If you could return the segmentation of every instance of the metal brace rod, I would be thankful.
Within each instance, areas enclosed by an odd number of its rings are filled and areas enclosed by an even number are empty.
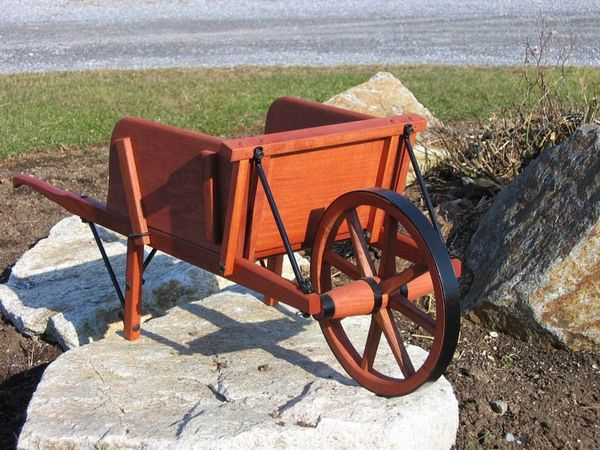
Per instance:
[[[253,160],[260,180],[281,237],[285,248],[297,282],[302,291],[307,294],[313,292],[313,290],[309,280],[305,279],[302,275],[300,269],[296,260],[286,231],[283,222],[276,205],[275,200],[269,185],[261,163],[263,156],[263,148],[259,146],[254,149],[254,156]]]
[[[433,226],[440,237],[441,241],[444,242],[443,236],[435,215],[433,206],[421,172],[410,140],[410,136],[414,131],[412,124],[406,124],[404,128],[403,137],[404,143],[406,147],[419,185]]]
[[[112,283],[116,293],[123,308],[125,306],[125,300],[121,288],[118,282],[115,274],[102,242],[97,231],[95,224],[91,222],[88,222],[99,250],[101,254],[104,264],[109,274]]]
[[[94,223],[85,221],[89,224],[91,230],[98,248],[101,254],[104,263],[116,293],[122,306],[124,307],[125,302],[123,293],[115,274],[114,270],[105,250],[103,243],[97,231],[97,229]],[[155,256],[157,249],[154,247],[144,261],[142,272],[145,270]]]
[[[154,257],[157,251],[157,249],[155,248],[153,248],[143,263],[143,267],[142,272],[145,271],[145,270],[150,263]]]

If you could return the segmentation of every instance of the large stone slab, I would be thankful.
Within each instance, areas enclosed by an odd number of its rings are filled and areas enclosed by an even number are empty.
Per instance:
[[[29,335],[44,335],[56,341],[65,349],[76,347],[101,338],[122,329],[121,307],[88,225],[84,224],[78,217],[72,216],[64,219],[52,228],[47,238],[40,241],[16,263],[6,284],[0,285],[0,313],[14,324],[20,332]],[[158,252],[144,274],[145,283],[143,290],[143,319],[159,316],[175,305],[202,298],[224,289],[240,289],[234,283],[160,252]],[[122,287],[124,284],[126,239],[110,230],[98,227],[99,233],[105,243],[105,247]],[[309,264],[305,259],[298,257],[300,264],[305,267]],[[283,268],[287,277],[294,277],[286,267]]]
[[[427,388],[405,397],[388,399],[377,396],[360,387],[344,373],[328,348],[316,321],[296,314],[284,306],[270,309],[249,294],[223,292],[204,300],[176,306],[167,315],[145,323],[140,341],[129,342],[117,335],[68,351],[48,367],[29,406],[27,418],[18,443],[19,449],[115,449],[124,448],[169,449],[207,448],[216,449],[257,448],[369,448],[448,449],[454,442],[458,424],[458,406],[449,383],[443,378]],[[422,350],[410,346],[411,358],[418,360]]]
[[[489,326],[529,339],[550,341],[563,344],[575,350],[600,348],[600,127],[589,125],[581,128],[565,142],[544,152],[510,185],[501,192],[474,234],[466,254],[466,264],[474,273],[474,282],[464,301],[465,308],[473,310],[475,315]]]

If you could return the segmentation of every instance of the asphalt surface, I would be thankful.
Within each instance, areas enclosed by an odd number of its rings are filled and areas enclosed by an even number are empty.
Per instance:
[[[276,0],[142,0],[0,0],[0,73],[35,72],[108,68],[205,67],[247,65],[421,64],[425,63],[471,65],[518,65],[523,62],[526,42],[538,44],[541,18],[545,21],[553,42],[546,63],[553,64],[559,59],[559,49],[569,49],[573,35],[575,43],[567,62],[572,65],[600,66],[600,0],[465,0],[331,1],[305,0],[300,2]]]

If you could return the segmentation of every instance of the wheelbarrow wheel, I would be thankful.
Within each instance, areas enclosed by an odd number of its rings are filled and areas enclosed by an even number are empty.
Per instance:
[[[350,192],[339,197],[327,208],[319,224],[312,249],[311,279],[316,292],[334,306],[317,317],[328,344],[338,360],[350,376],[367,389],[384,396],[404,395],[438,379],[452,360],[458,338],[460,323],[459,292],[457,280],[445,245],[423,214],[404,197],[395,192],[381,189],[372,189]],[[365,305],[378,305],[364,313],[345,314],[344,310],[354,312],[362,307],[347,307],[343,293],[350,292],[359,284],[355,280],[366,280],[375,294],[364,298]],[[372,300],[379,296],[378,303]]]

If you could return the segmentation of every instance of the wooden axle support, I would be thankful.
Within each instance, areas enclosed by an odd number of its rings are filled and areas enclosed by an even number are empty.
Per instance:
[[[355,281],[330,291],[320,296],[322,307],[321,313],[316,317],[320,320],[333,319],[339,319],[351,316],[366,315],[377,312],[380,308],[387,308],[388,298],[387,294],[382,293],[376,278],[366,278]]]
[[[389,295],[386,291],[386,284],[381,282],[377,277],[355,280],[345,285],[335,288],[320,296],[321,312],[315,317],[320,320],[329,319],[340,319],[346,317],[372,314],[383,308],[388,308]],[[424,272],[398,288],[400,293],[410,301],[414,301],[433,292],[433,281],[429,272]],[[461,272],[461,261],[453,257],[451,261],[456,278],[460,278]]]

